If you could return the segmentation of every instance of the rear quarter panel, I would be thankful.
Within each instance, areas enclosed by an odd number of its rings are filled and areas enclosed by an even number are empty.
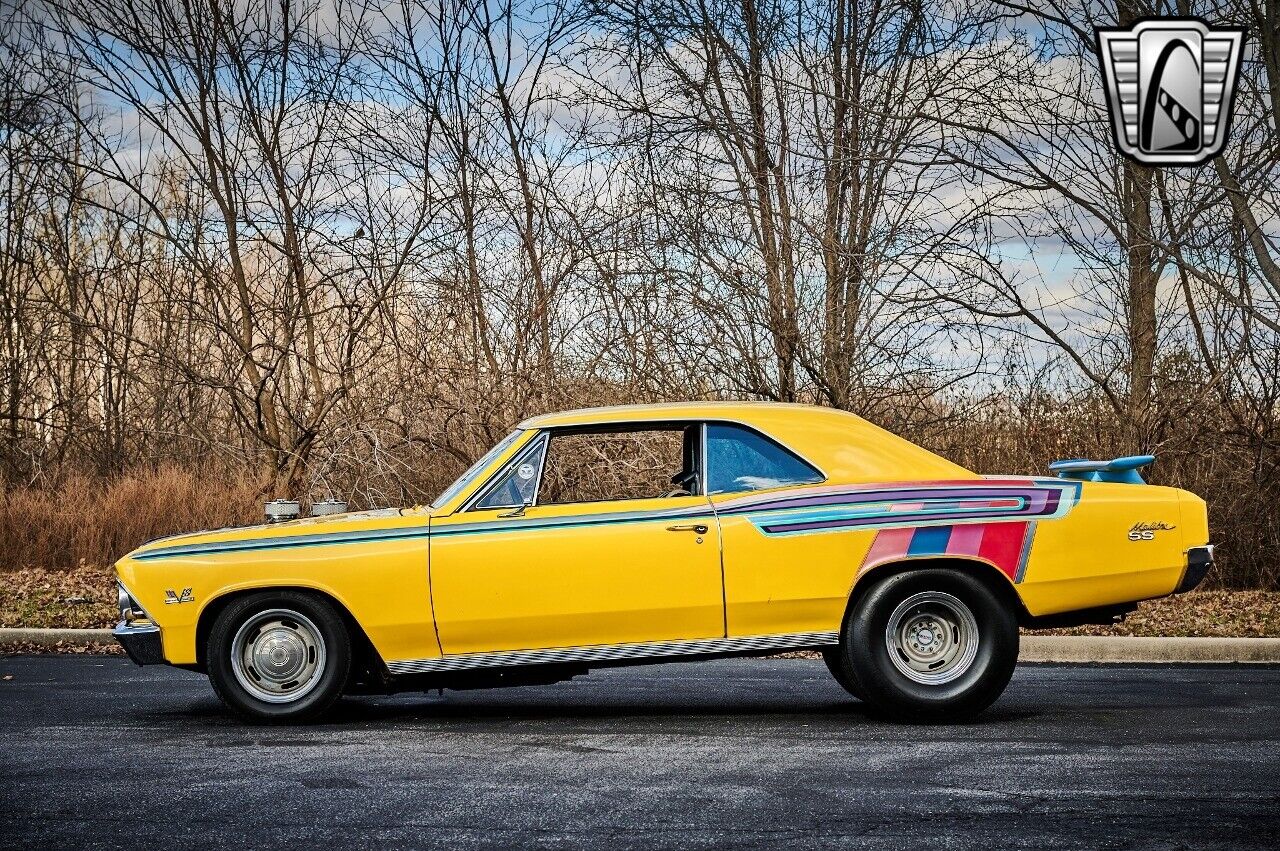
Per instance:
[[[1187,547],[1202,545],[1208,540],[1202,502],[1192,494],[1169,487],[1084,481],[1078,503],[1063,517],[1037,523],[1024,577],[1017,590],[1031,615],[1045,615],[1146,599],[1174,592],[1185,568]]]

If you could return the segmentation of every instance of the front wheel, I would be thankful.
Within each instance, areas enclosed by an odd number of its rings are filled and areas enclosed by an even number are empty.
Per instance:
[[[331,706],[341,693],[351,666],[351,641],[341,617],[332,604],[317,595],[288,591],[256,593],[233,602],[216,617],[206,645],[208,675],[216,693],[231,710],[248,720],[274,722],[297,722],[313,719]]]
[[[1018,629],[1015,613],[987,584],[968,574],[944,569],[929,569],[896,574],[876,584],[858,603],[844,624],[840,657],[859,697],[886,714],[920,720],[959,719],[977,714],[999,698],[1012,675],[1018,655]]]

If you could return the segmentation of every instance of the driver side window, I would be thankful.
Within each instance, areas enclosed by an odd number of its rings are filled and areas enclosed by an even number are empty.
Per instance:
[[[611,432],[585,432],[553,434],[549,443],[538,500],[539,504],[581,503],[667,497],[692,493],[697,489],[696,469],[692,460],[692,447],[696,445],[697,426]]]
[[[570,504],[694,495],[700,492],[701,430],[697,423],[613,431],[544,433],[509,463],[472,505],[471,510],[517,508],[522,505]]]

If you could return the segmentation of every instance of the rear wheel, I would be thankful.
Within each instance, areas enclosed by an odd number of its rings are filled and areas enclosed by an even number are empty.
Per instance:
[[[853,696],[860,700],[864,699],[859,687],[848,670],[848,663],[843,659],[844,653],[843,647],[827,647],[822,652],[822,657],[829,671],[838,684]]]
[[[933,720],[964,718],[982,711],[1000,696],[1012,675],[1018,654],[1018,630],[1015,612],[983,581],[965,573],[939,568],[899,573],[878,583],[862,597],[844,624],[839,662],[856,689],[849,690],[883,712],[914,719]]]
[[[317,595],[300,592],[284,591],[257,593],[235,601],[219,614],[209,634],[207,648],[208,672],[216,693],[229,708],[242,717],[258,721],[291,722],[311,720],[329,708],[341,693],[351,666],[351,641],[341,617],[332,604]]]

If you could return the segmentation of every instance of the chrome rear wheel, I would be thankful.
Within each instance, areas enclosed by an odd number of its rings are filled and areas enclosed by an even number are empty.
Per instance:
[[[895,718],[914,720],[939,720],[969,717],[989,706],[1008,684],[1016,663],[1019,643],[1016,598],[1004,591],[997,576],[964,569],[929,567],[890,574],[871,585],[852,605],[842,629],[840,660],[843,672],[857,685],[859,695],[875,710]]]
[[[912,681],[926,685],[939,685],[957,679],[969,669],[977,655],[979,642],[978,625],[971,610],[957,597],[941,591],[926,591],[914,594],[901,602],[890,615],[886,628],[886,643],[890,650],[890,658],[897,670]]]

